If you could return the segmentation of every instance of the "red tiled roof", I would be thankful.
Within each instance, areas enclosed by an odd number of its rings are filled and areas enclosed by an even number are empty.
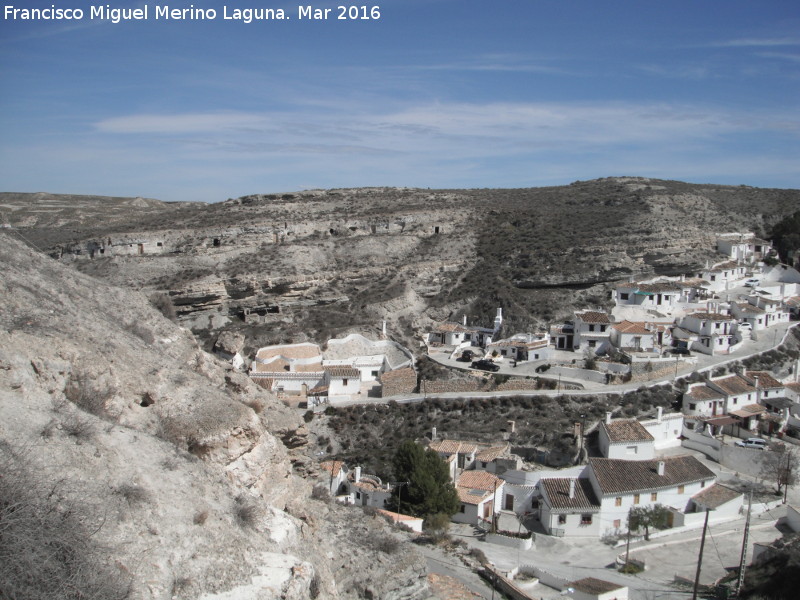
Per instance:
[[[461,474],[456,483],[457,487],[468,489],[477,489],[487,491],[493,491],[503,485],[504,481],[491,473],[484,471],[471,470],[465,471]]]
[[[436,452],[447,454],[455,454],[459,453],[466,454],[471,454],[478,451],[478,445],[474,443],[457,441],[455,440],[445,440],[432,441],[428,447]]]
[[[611,326],[621,333],[636,334],[654,334],[654,331],[647,329],[645,322],[633,322],[625,320]]]
[[[766,412],[766,407],[758,404],[752,404],[743,407],[736,411],[731,411],[730,414],[741,418],[746,418],[755,416],[762,413]]]
[[[344,466],[344,462],[339,460],[329,460],[321,463],[320,467],[324,470],[331,473],[334,477],[339,475],[343,466]]]
[[[600,503],[596,496],[589,480],[585,478],[542,478],[540,483],[553,510],[592,510],[596,511],[600,509]],[[573,498],[569,498],[570,484],[575,481],[575,489]]]
[[[493,461],[507,452],[508,448],[508,445],[504,446],[487,448],[479,452],[476,456],[476,460],[483,462],[489,462]]]
[[[754,378],[758,376],[759,388],[765,389],[782,388],[786,386],[773,377],[771,373],[764,371],[746,371],[745,375],[749,380],[753,381],[753,385],[755,386],[755,382]]]
[[[720,388],[725,393],[728,395],[735,395],[754,392],[755,388],[747,379],[737,374],[719,379],[714,379],[710,380],[711,384]]]
[[[717,483],[695,494],[692,498],[695,502],[712,509],[716,508],[741,496],[742,494],[732,489]]]
[[[488,497],[492,497],[492,491],[485,491],[485,490],[457,487],[456,489],[460,502],[467,504],[477,505],[484,501]]]
[[[616,459],[595,458],[589,459],[589,465],[593,472],[604,495],[662,489],[699,481],[716,479],[714,473],[693,456],[676,456],[674,457],[664,457],[660,460],[632,461]],[[665,462],[664,475],[658,475],[658,462]]]
[[[734,320],[733,316],[720,313],[697,312],[686,315],[688,317],[693,317],[704,320],[721,321]]]
[[[575,316],[581,320],[586,323],[603,323],[607,324],[611,322],[608,314],[603,312],[593,311],[584,311],[582,312],[576,312]]]
[[[360,371],[352,367],[342,366],[324,366],[323,369],[332,378],[356,378],[360,377]]]
[[[611,443],[633,442],[654,441],[654,437],[644,428],[639,421],[632,419],[630,420],[622,420],[612,421],[609,425],[602,421],[601,426],[606,432]]]
[[[606,593],[626,587],[622,585],[591,577],[587,577],[570,583],[569,586],[575,589],[588,594],[597,595]]]
[[[720,399],[724,398],[724,394],[711,388],[704,384],[690,388],[686,393],[694,399],[703,400]]]

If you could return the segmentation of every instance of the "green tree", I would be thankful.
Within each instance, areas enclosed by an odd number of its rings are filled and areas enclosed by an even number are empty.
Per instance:
[[[423,448],[411,440],[402,443],[396,452],[393,462],[394,472],[397,480],[407,482],[407,484],[396,486],[391,502],[393,508],[420,518],[440,513],[450,516],[459,509],[458,495],[453,484],[450,480],[449,471],[445,462],[432,450]]]
[[[793,252],[800,249],[800,210],[791,215],[786,217],[774,226],[772,232],[772,238],[775,248],[783,261],[789,263],[791,260]]]
[[[639,506],[631,508],[628,517],[628,527],[630,531],[637,531],[644,528],[645,532],[645,540],[649,540],[650,527],[658,530],[667,528],[669,523],[669,510],[661,504],[656,504],[651,506]]]

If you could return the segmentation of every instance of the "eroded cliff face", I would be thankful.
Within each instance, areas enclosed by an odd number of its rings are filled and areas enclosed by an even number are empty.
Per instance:
[[[57,510],[81,512],[92,542],[103,549],[104,568],[128,586],[130,598],[351,598],[370,591],[376,598],[420,598],[425,594],[424,564],[401,538],[392,556],[376,551],[369,541],[393,535],[380,520],[311,498],[311,483],[298,476],[292,464],[308,460],[302,455],[306,429],[301,419],[244,376],[201,350],[191,332],[163,318],[141,294],[93,280],[4,236],[0,259],[4,275],[0,284],[4,306],[0,318],[0,437],[4,453],[23,463],[38,487],[49,491]]]
[[[413,333],[437,320],[469,314],[477,321],[491,321],[497,306],[502,306],[509,327],[529,328],[565,317],[573,306],[597,305],[607,300],[609,284],[635,276],[689,271],[715,257],[715,236],[723,231],[755,231],[764,235],[781,216],[798,209],[800,192],[617,177],[549,188],[502,190],[431,190],[395,188],[320,190],[278,195],[254,195],[210,205],[172,205],[108,198],[109,208],[91,198],[80,211],[55,198],[28,198],[28,207],[10,211],[9,223],[21,226],[43,248],[82,270],[121,286],[170,294],[182,323],[193,330],[207,350],[220,331],[235,330],[246,333],[248,351],[263,344],[312,338],[318,341],[351,331],[378,333],[385,319],[393,337],[412,345]],[[9,198],[7,206],[23,206],[19,199]],[[47,206],[45,212],[35,210],[36,202]]]

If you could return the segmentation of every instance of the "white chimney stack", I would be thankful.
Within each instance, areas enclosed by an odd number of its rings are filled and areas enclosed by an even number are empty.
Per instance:
[[[387,324],[385,320],[382,323],[382,333],[385,338],[387,334]]]
[[[662,422],[663,412],[663,407],[657,407],[657,422],[660,423]]]
[[[437,429],[434,425],[431,430],[431,441],[436,440],[437,434]]]
[[[608,425],[612,424],[611,423],[612,413],[610,412],[606,412],[606,416],[605,423]]]
[[[569,498],[574,500],[575,494],[576,480],[573,478],[571,478],[570,481],[569,494]]]
[[[464,315],[463,318],[463,325],[466,326],[467,324],[467,315]]]
[[[660,476],[664,476],[665,472],[665,462],[663,461],[658,461],[657,466],[657,474]]]
[[[354,468],[354,482],[356,483],[360,482],[361,476],[361,468],[362,467],[358,466]]]

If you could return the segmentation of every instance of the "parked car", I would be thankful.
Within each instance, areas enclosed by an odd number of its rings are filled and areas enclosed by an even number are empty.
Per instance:
[[[760,438],[748,438],[748,439],[737,441],[735,444],[736,446],[746,448],[751,448],[764,450],[768,446],[766,441]]]
[[[749,278],[751,279],[747,279],[744,283],[744,286],[749,287],[756,287],[760,284],[760,280],[756,278]]]
[[[474,355],[474,353],[470,350],[464,350],[463,353],[455,360],[462,362],[469,362],[473,359]]]
[[[739,323],[738,324],[738,328],[741,330],[752,331],[752,325],[750,322],[744,321]]]
[[[670,354],[677,355],[690,355],[690,351],[688,348],[684,347],[675,347],[670,350]]]
[[[485,359],[480,359],[482,360],[475,361],[471,363],[471,368],[475,369],[493,372],[499,371],[500,367],[494,363],[490,361]]]

